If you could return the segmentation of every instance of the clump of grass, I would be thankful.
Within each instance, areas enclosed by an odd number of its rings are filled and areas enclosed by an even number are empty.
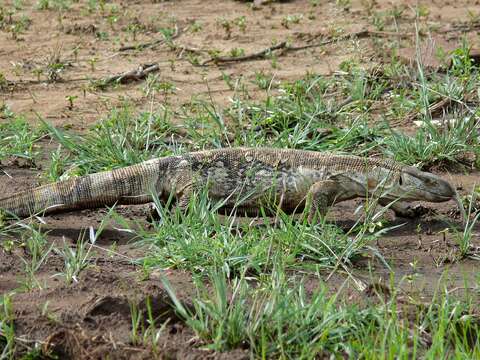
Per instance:
[[[152,230],[146,230],[141,226],[135,231],[138,236],[138,244],[149,247],[148,255],[143,259],[145,267],[156,267],[182,269],[202,274],[212,268],[221,268],[234,276],[247,266],[252,273],[260,274],[272,268],[274,256],[280,256],[286,267],[307,270],[329,269],[348,265],[360,256],[366,245],[378,236],[379,232],[360,231],[356,234],[349,233],[345,234],[341,229],[322,218],[314,225],[308,224],[304,216],[297,217],[285,214],[277,210],[275,220],[266,216],[264,212],[258,219],[238,218],[235,211],[222,218],[218,213],[224,202],[212,203],[205,192],[192,196],[185,211],[178,209],[168,210],[169,204],[163,205],[155,198],[155,207],[160,220],[152,222]],[[132,228],[125,220],[117,219],[126,228]],[[238,199],[238,204],[242,204],[242,199]]]
[[[472,218],[472,214],[474,213],[474,207],[476,203],[477,199],[477,195],[474,188],[469,198],[467,209],[466,223],[464,225],[463,231],[458,231],[453,227],[453,232],[454,238],[459,248],[459,257],[464,258],[472,254],[472,241],[474,233],[474,230],[480,217],[480,212],[477,211]]]
[[[89,266],[93,255],[92,249],[94,248],[96,240],[97,240],[105,228],[113,213],[113,209],[112,208],[102,220],[96,232],[93,227],[89,227],[88,240],[87,240],[84,232],[81,233],[74,249],[64,241],[63,248],[55,248],[55,252],[63,258],[64,262],[64,268],[61,273],[55,274],[58,276],[63,276],[67,284],[74,282],[78,282],[78,278],[81,272]]]
[[[323,356],[343,354],[352,358],[415,358],[423,353],[428,358],[443,358],[452,352],[463,358],[474,358],[480,354],[480,341],[478,335],[480,324],[475,316],[474,306],[471,300],[456,301],[447,295],[441,295],[424,308],[411,305],[404,308],[400,307],[396,292],[387,300],[379,296],[380,305],[361,307],[341,299],[338,292],[331,295],[322,283],[308,295],[301,280],[287,277],[281,267],[275,268],[268,280],[251,286],[243,276],[228,283],[225,272],[213,270],[208,277],[213,289],[208,291],[203,281],[197,283],[198,294],[193,300],[193,308],[188,308],[178,299],[172,286],[166,279],[162,280],[171,298],[176,311],[200,338],[205,341],[207,348],[222,351],[238,348],[248,348],[252,357],[265,358],[314,358]]]
[[[130,106],[126,105],[122,108],[113,110],[108,117],[91,128],[87,135],[81,137],[72,133],[67,133],[48,124],[46,126],[55,140],[67,151],[67,158],[63,160],[59,170],[65,170],[64,176],[84,175],[89,173],[118,168],[138,163],[148,159],[164,155],[171,154],[171,150],[166,147],[164,140],[173,130],[173,126],[168,119],[168,112],[157,114],[146,113],[134,114]],[[56,175],[52,173],[48,176],[53,179]]]
[[[386,130],[384,125],[369,126],[363,110],[353,120],[332,124],[334,120],[340,120],[344,116],[342,108],[335,105],[329,97],[329,93],[333,91],[337,85],[334,81],[321,76],[309,75],[304,79],[281,85],[278,96],[268,96],[265,101],[258,103],[237,99],[227,111],[228,116],[234,125],[230,129],[234,131],[234,140],[231,144],[238,145],[245,144],[255,146],[260,145],[264,146],[283,147],[322,151],[343,151],[355,154],[370,153],[380,146],[380,141]]]
[[[63,248],[57,248],[56,251],[64,261],[64,268],[62,272],[55,275],[60,275],[64,277],[67,284],[71,284],[73,282],[78,282],[78,277],[81,272],[88,267],[90,263],[91,253],[95,238],[91,236],[91,242],[85,241],[84,233],[83,235],[82,233],[74,248],[73,248],[64,241]],[[91,234],[93,230],[91,227],[90,234]]]
[[[28,256],[21,257],[21,259],[24,264],[25,279],[20,282],[27,291],[35,288],[43,288],[42,284],[38,281],[35,275],[40,268],[47,260],[53,247],[53,244],[48,245],[45,233],[41,232],[41,228],[36,228],[32,225],[27,225],[20,222],[17,224],[21,228],[20,237],[21,244],[25,247]]]
[[[3,123],[0,124],[0,160],[10,157],[14,157],[26,159],[32,162],[39,153],[36,143],[44,136],[45,132],[42,128],[33,129],[30,125],[22,116],[18,116],[11,114],[9,122]]]
[[[461,163],[462,158],[467,151],[478,146],[478,138],[472,135],[476,133],[477,121],[475,118],[471,117],[465,121],[456,121],[452,126],[440,127],[435,125],[430,122],[426,122],[426,126],[418,129],[414,136],[409,136],[398,132],[392,131],[392,136],[384,138],[385,154],[390,157],[407,164],[417,165],[423,168],[427,169],[434,165],[445,165]]]

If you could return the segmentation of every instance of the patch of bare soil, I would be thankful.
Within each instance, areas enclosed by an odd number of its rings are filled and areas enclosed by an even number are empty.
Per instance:
[[[107,2],[105,9],[88,12],[86,1],[73,2],[69,11],[38,10],[35,1],[22,1],[23,8],[12,15],[12,22],[26,20],[23,28],[15,34],[10,25],[0,31],[0,82],[0,104],[36,123],[38,114],[53,124],[80,130],[105,116],[111,108],[127,100],[140,109],[168,103],[175,108],[190,102],[192,98],[212,99],[220,105],[226,105],[238,89],[239,79],[253,99],[266,96],[253,82],[259,73],[270,74],[275,81],[295,80],[308,73],[333,74],[343,61],[354,59],[367,67],[389,59],[388,42],[400,42],[401,51],[398,55],[405,62],[414,62],[416,58],[413,7],[418,1],[352,1],[349,7],[338,6],[340,2],[304,0],[269,2],[253,6],[251,2],[190,0],[176,1],[155,1],[137,0]],[[242,350],[221,354],[203,350],[192,332],[179,321],[158,278],[143,279],[141,273],[126,258],[141,256],[143,250],[130,246],[131,237],[109,227],[99,240],[98,246],[107,248],[115,244],[117,257],[99,249],[89,268],[71,285],[66,285],[62,277],[56,275],[64,268],[59,256],[53,255],[36,275],[43,289],[19,292],[13,298],[16,334],[27,349],[38,340],[46,350],[63,358],[87,359],[116,358],[246,358],[247,354]],[[428,206],[437,212],[415,220],[395,219],[394,224],[407,223],[381,239],[378,246],[395,273],[396,281],[407,293],[430,298],[442,273],[448,268],[448,284],[454,289],[461,289],[464,279],[475,277],[479,262],[467,259],[456,261],[452,234],[443,233],[448,218],[458,225],[459,221],[453,202]],[[440,46],[447,51],[459,46],[462,33],[478,48],[478,22],[469,16],[480,12],[479,1],[421,1],[424,11],[421,31],[423,43],[421,53],[425,64],[433,68],[443,65],[436,55]],[[86,210],[45,218],[49,241],[74,243],[85,228],[98,226],[106,210]],[[130,81],[101,89],[92,85],[99,81],[134,70],[145,64],[158,64],[157,74],[162,82],[173,85],[175,93],[158,94],[153,103],[143,90],[142,74]],[[38,170],[2,158],[0,173],[0,191],[4,196],[39,184]],[[165,323],[156,348],[133,340],[131,314],[132,298],[146,320],[146,303],[149,298],[158,329]],[[2,248],[0,252],[0,293],[7,293],[22,286],[24,275],[21,249],[9,252]],[[376,31],[371,22],[370,12],[402,10],[394,20],[397,32],[374,33],[356,38],[349,35],[366,29]],[[193,290],[189,275],[179,272],[165,273],[187,305]],[[273,51],[274,57],[255,56],[241,61],[209,61],[217,49],[223,57],[239,57],[257,54],[283,42],[295,47],[306,46],[303,50],[289,51],[284,45]],[[352,202],[339,205],[331,215],[348,228],[357,203]],[[468,175],[444,175],[467,194],[480,174],[475,173]],[[373,276],[380,283],[387,283],[390,271],[381,263],[372,257]],[[133,219],[145,219],[145,207],[121,207],[122,214]],[[365,264],[359,263],[355,273],[368,284],[372,277]],[[172,43],[165,42],[160,31],[173,28]],[[341,284],[345,278],[337,274],[330,280],[333,286]],[[415,131],[412,121],[401,124],[406,130]],[[475,229],[475,246],[480,246],[479,229]],[[225,77],[234,79],[233,86],[226,85]],[[3,1],[4,7],[13,7],[13,1]],[[333,37],[343,39],[321,45]]]
[[[19,293],[14,296],[15,320],[14,325],[21,344],[29,345],[34,340],[42,346],[43,353],[61,358],[82,359],[102,359],[106,357],[118,359],[146,359],[154,356],[160,358],[188,358],[193,359],[226,357],[236,359],[248,358],[243,351],[238,351],[217,355],[212,352],[199,349],[199,343],[192,332],[177,318],[167,293],[161,286],[158,278],[152,279],[141,279],[134,267],[126,262],[113,259],[97,258],[82,275],[77,283],[66,285],[61,278],[52,278],[51,274],[61,269],[61,264],[50,261],[37,276],[41,283],[44,278],[46,289]],[[192,288],[189,275],[176,272],[164,274],[176,288],[180,299],[188,303]],[[155,331],[159,331],[158,342],[150,341],[156,334],[152,333],[144,338],[145,331],[149,326],[149,313],[155,321]],[[136,309],[140,318],[138,325],[138,339],[132,336],[132,309]],[[15,273],[15,263],[8,270],[9,275]],[[0,258],[2,261],[10,255],[2,254]],[[3,280],[2,292],[6,290]]]

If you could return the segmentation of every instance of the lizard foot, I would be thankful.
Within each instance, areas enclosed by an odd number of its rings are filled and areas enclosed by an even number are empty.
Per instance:
[[[436,212],[433,209],[426,207],[422,205],[416,205],[412,206],[408,205],[404,210],[403,208],[401,212],[397,211],[395,213],[396,216],[407,218],[415,218],[420,217],[426,215],[432,215]]]

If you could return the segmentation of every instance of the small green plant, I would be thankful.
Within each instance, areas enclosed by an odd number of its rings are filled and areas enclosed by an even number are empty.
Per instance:
[[[224,72],[222,72],[222,78],[224,82],[225,82],[230,90],[234,90],[235,86],[235,82],[231,75],[228,74]]]
[[[169,44],[173,44],[173,38],[175,34],[175,29],[173,28],[166,27],[164,28],[160,28],[159,30],[162,35],[164,38],[166,43]]]
[[[26,16],[27,15],[23,15],[18,19],[9,21],[8,24],[9,24],[7,29],[12,35],[12,39],[17,40],[21,39],[18,37],[23,33],[30,27],[31,23],[31,19]]]
[[[450,71],[453,75],[458,77],[464,80],[468,80],[475,68],[473,62],[471,55],[470,56],[471,48],[464,37],[462,42],[462,46],[453,51],[451,58],[451,67]]]
[[[336,5],[340,7],[342,10],[347,11],[350,9],[351,5],[351,0],[336,0]]]
[[[130,301],[129,304],[130,308],[131,320],[132,325],[131,326],[131,333],[130,335],[131,341],[133,345],[137,345],[141,344],[140,338],[141,332],[141,327],[143,324],[143,320],[142,313],[139,309],[137,303]]]
[[[228,39],[231,37],[232,33],[232,23],[231,21],[224,18],[219,18],[221,19],[217,20],[219,24],[224,30],[226,34],[226,38]]]
[[[255,78],[254,82],[260,89],[265,90],[269,89],[272,85],[273,77],[271,74],[266,74],[262,71],[256,71],[255,74]]]
[[[428,17],[428,16],[430,13],[430,9],[425,5],[419,5],[415,7],[415,12],[417,17]]]
[[[30,225],[30,226],[20,223],[18,224],[23,230],[20,234],[20,241],[27,251],[27,257],[21,257],[21,259],[24,264],[25,278],[22,282],[23,287],[28,290],[35,288],[43,288],[42,284],[37,280],[35,274],[46,261],[53,247],[53,243],[49,246],[45,237],[44,233],[41,232],[41,229],[37,229]]]
[[[242,48],[232,48],[230,51],[230,56],[234,58],[236,57],[240,57],[245,55],[245,50]]]
[[[37,3],[37,9],[42,10],[47,10],[52,9],[60,11],[64,10],[68,10],[71,6],[71,1],[69,0],[38,0]]]
[[[473,210],[477,200],[477,195],[474,188],[471,193],[468,203],[467,210],[467,218],[466,222],[463,227],[463,231],[458,231],[453,228],[453,236],[459,248],[459,254],[460,258],[464,258],[471,255],[472,245],[472,241],[474,234],[474,230],[480,217],[480,213],[478,210],[472,219]]]
[[[107,22],[109,25],[111,30],[115,30],[115,25],[118,21],[119,20],[117,15],[116,14],[112,14],[107,17]]]
[[[16,11],[19,11],[23,9],[24,5],[24,1],[22,0],[13,0],[13,6]]]
[[[14,157],[23,158],[33,162],[38,153],[38,150],[36,144],[44,135],[44,130],[40,128],[34,130],[27,121],[23,117],[12,114],[11,120],[6,123],[0,124],[0,160],[9,157]]]
[[[247,24],[247,20],[245,16],[241,16],[239,17],[238,17],[233,20],[234,22],[239,28],[242,33],[244,33],[246,32]]]
[[[202,30],[203,28],[203,24],[200,22],[196,20],[190,25],[189,29],[192,33],[196,33]]]
[[[64,268],[61,273],[55,274],[58,276],[64,276],[66,284],[70,284],[73,282],[78,282],[78,277],[83,270],[89,266],[90,262],[92,248],[96,239],[93,232],[93,228],[90,228],[90,242],[86,241],[83,232],[75,245],[75,249],[64,241],[63,248],[57,248],[56,251],[64,260]]]
[[[473,25],[479,22],[480,22],[480,12],[477,12],[470,9],[467,9],[467,13],[468,21],[471,25]]]
[[[68,95],[64,98],[68,101],[68,108],[69,110],[73,110],[74,105],[74,101],[79,98],[78,97],[77,95]]]
[[[163,323],[161,327],[157,329],[155,319],[153,314],[151,300],[148,296],[145,301],[146,314],[139,308],[139,304],[133,301],[129,301],[132,327],[131,325],[131,332],[130,336],[132,344],[138,346],[138,345],[149,346],[151,347],[152,351],[156,356],[159,352],[158,345],[158,341],[165,329],[167,322]]]
[[[136,39],[137,35],[140,30],[141,29],[139,24],[137,23],[132,23],[127,26],[126,31],[131,34],[132,38],[132,41],[136,41]]]
[[[15,318],[12,303],[11,295],[7,294],[2,294],[0,297],[0,357],[3,359],[14,359],[15,350],[16,348],[15,337],[14,322]]]
[[[98,58],[97,57],[93,57],[89,59],[88,62],[90,66],[91,71],[94,72],[95,72],[95,67],[98,61]]]
[[[74,282],[78,282],[78,278],[81,272],[89,266],[92,255],[93,257],[92,251],[96,241],[104,230],[114,212],[113,207],[102,220],[96,232],[93,227],[89,227],[89,234],[88,236],[89,240],[85,240],[86,237],[84,232],[81,233],[74,248],[70,247],[64,240],[63,248],[61,249],[56,248],[55,251],[64,259],[64,268],[62,272],[55,275],[64,277],[67,284]]]
[[[64,261],[64,268],[61,273],[55,274],[58,276],[63,276],[67,284],[71,284],[73,282],[78,282],[78,278],[81,272],[87,268],[90,264],[91,258],[93,256],[92,249],[96,246],[95,243],[107,225],[114,212],[113,207],[102,220],[96,232],[93,227],[89,227],[88,240],[86,240],[85,232],[80,233],[80,234],[74,249],[64,241],[63,248],[59,249],[54,247],[54,251],[62,257]]]
[[[291,26],[295,24],[299,24],[303,17],[303,15],[301,14],[294,14],[292,15],[286,15],[286,16],[282,18],[281,25],[287,29],[290,29]]]
[[[60,145],[56,151],[52,152],[49,165],[44,176],[45,181],[49,183],[52,182],[58,181],[61,179],[61,175],[65,173],[66,169],[67,159],[64,154]]]
[[[51,51],[46,61],[46,67],[45,65],[47,77],[50,82],[56,82],[61,80],[61,73],[65,70],[67,65],[66,62],[62,61],[61,57],[61,53],[62,49],[60,45]]]
[[[38,0],[37,3],[37,9],[42,10],[46,10],[50,9],[50,0]]]

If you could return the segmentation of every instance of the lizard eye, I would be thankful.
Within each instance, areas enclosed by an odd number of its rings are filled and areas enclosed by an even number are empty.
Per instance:
[[[401,175],[399,177],[398,183],[399,181],[399,185],[403,185],[403,179]]]

